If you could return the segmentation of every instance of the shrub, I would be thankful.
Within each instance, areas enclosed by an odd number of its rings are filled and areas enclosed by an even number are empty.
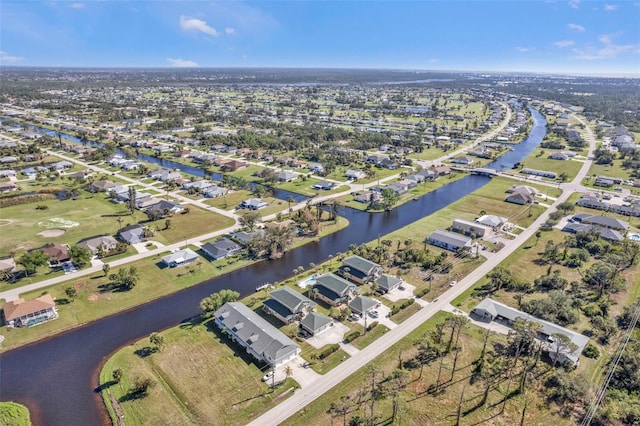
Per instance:
[[[361,332],[357,330],[354,330],[346,335],[344,339],[345,341],[350,343],[356,339],[361,336]]]
[[[596,346],[590,343],[583,349],[583,350],[582,354],[586,357],[596,359],[600,356],[600,352]]]
[[[396,305],[393,305],[390,311],[390,315],[392,316],[400,312],[401,308]]]
[[[429,289],[427,288],[425,288],[419,291],[415,294],[415,297],[420,298],[425,295],[429,292]]]
[[[415,299],[408,299],[400,305],[400,309],[405,309],[410,306],[415,302]]]
[[[374,329],[378,324],[378,323],[379,322],[375,321],[368,325],[368,326],[367,330],[370,331]]]
[[[333,353],[337,351],[340,347],[340,345],[336,343],[328,346],[323,349],[318,356],[319,359],[324,359],[331,355]]]

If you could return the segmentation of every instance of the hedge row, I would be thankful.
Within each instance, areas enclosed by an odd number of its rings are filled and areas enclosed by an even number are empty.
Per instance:
[[[321,359],[325,359],[340,348],[340,345],[336,343],[329,346],[323,349],[320,353],[318,357]]]

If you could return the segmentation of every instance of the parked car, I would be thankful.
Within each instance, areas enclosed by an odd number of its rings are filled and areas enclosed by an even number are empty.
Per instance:
[[[350,318],[352,321],[356,321],[360,320],[361,316],[356,313],[352,313],[350,316]]]
[[[449,285],[452,287],[456,285],[457,283],[457,281],[453,280],[455,281],[451,281]]]
[[[379,314],[377,310],[372,310],[370,311],[369,312],[369,316],[371,316],[373,318],[378,318],[379,316]]]
[[[264,375],[262,379],[263,382],[267,382],[268,380],[272,379],[274,375],[274,371],[272,370],[271,370]]]

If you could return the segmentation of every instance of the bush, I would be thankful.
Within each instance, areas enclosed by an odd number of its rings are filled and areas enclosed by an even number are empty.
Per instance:
[[[336,343],[329,346],[328,346],[322,350],[318,356],[319,359],[324,359],[326,358],[335,352],[340,348],[340,345]]]
[[[390,315],[392,316],[400,312],[401,308],[396,305],[393,305],[390,311]]]
[[[415,302],[415,299],[408,299],[400,305],[400,309],[405,309],[410,306]]]
[[[378,324],[378,323],[379,322],[375,321],[368,325],[368,326],[367,330],[370,331],[374,329]]]
[[[598,348],[594,345],[590,343],[583,349],[583,350],[582,354],[586,357],[588,358],[597,359],[600,355]]]
[[[344,338],[345,341],[349,343],[361,336],[361,332],[357,330],[354,330],[346,335]]]
[[[429,291],[429,289],[428,288],[424,288],[416,293],[415,296],[416,298],[420,298],[427,294]]]

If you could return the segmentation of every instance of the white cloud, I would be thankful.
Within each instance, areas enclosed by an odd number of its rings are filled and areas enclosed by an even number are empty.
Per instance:
[[[567,25],[568,28],[579,32],[585,32],[585,27],[581,25],[571,23]]]
[[[438,61],[440,60],[433,58],[431,59],[429,59],[428,62],[432,64],[440,62]]]
[[[557,41],[553,43],[553,45],[560,48],[564,48],[572,46],[576,43],[575,42],[570,40],[560,40],[562,41]]]
[[[236,29],[227,27],[226,29],[225,27],[225,32],[227,35],[231,35],[235,34],[235,30]]]
[[[71,8],[76,9],[81,9],[85,7],[86,5],[84,3],[76,2],[71,4]]]
[[[182,16],[180,18],[180,26],[183,30],[188,31],[198,31],[215,37],[219,36],[218,31],[214,28],[208,25],[205,21],[199,19]]]
[[[616,11],[618,9],[618,5],[605,4],[604,7],[604,11]]]
[[[581,0],[570,0],[569,3],[568,3],[571,8],[577,9],[579,7],[580,1]]]
[[[166,58],[166,61],[169,62],[170,66],[175,67],[198,67],[198,65],[196,62],[179,58],[173,59],[175,58]]]
[[[0,51],[0,62],[7,63],[17,63],[25,60],[25,58],[23,57],[10,55],[3,51]]]
[[[518,52],[522,53],[526,53],[535,50],[535,48],[531,47],[525,47],[519,46],[515,48]]]
[[[573,58],[581,60],[596,60],[613,58],[623,53],[631,53],[640,54],[640,44],[632,44],[620,45],[614,44],[611,35],[601,35],[598,40],[602,45],[598,47],[590,46],[585,49],[573,48]]]

